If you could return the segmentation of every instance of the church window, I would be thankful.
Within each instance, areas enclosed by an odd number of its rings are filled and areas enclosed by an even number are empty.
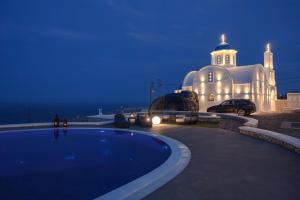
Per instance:
[[[225,64],[230,64],[230,55],[226,55],[225,58]]]
[[[217,64],[221,64],[222,60],[221,59],[221,55],[218,55],[217,58]]]
[[[213,77],[214,79],[213,75],[213,72],[209,72],[208,75],[208,82],[213,82]]]
[[[208,101],[214,101],[214,95],[215,94],[211,93],[209,95]]]

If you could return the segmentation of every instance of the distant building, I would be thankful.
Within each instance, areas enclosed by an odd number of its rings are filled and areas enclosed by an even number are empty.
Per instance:
[[[237,50],[233,49],[225,40],[225,35],[221,35],[220,43],[211,53],[211,64],[202,68],[198,71],[190,71],[185,77],[183,81],[181,90],[187,90],[196,92],[198,94],[200,111],[206,111],[207,108],[214,105],[219,104],[225,100],[236,98],[252,100],[256,105],[258,111],[275,111],[275,101],[277,98],[277,91],[275,77],[275,72],[273,68],[273,54],[271,51],[270,44],[267,44],[264,54],[264,65],[260,64],[241,66],[237,66]]]
[[[288,98],[284,99],[278,99],[276,102],[276,111],[285,111],[300,110],[300,93],[296,92],[292,92],[294,93],[287,93],[286,97]]]
[[[290,108],[296,108],[300,109],[300,93],[288,93],[287,96],[287,107]]]

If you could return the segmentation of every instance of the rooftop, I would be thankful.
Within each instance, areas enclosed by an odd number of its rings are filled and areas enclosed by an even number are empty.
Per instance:
[[[216,51],[221,50],[225,50],[234,49],[227,43],[223,43],[219,44],[214,50]]]

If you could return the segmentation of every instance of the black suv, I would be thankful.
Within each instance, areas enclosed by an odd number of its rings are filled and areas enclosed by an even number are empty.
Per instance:
[[[254,103],[252,101],[245,99],[230,99],[232,100],[227,100],[218,105],[210,107],[207,110],[207,112],[227,113],[236,113],[243,116],[246,115],[250,115],[250,114],[255,112],[256,111],[256,107]]]

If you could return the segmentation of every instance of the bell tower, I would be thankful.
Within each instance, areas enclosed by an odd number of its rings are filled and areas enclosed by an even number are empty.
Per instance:
[[[266,46],[264,54],[264,66],[266,75],[268,78],[268,92],[267,92],[270,103],[270,109],[271,111],[275,111],[276,109],[275,102],[277,98],[277,90],[275,76],[275,71],[273,68],[273,54],[271,50],[271,45],[269,42]]]
[[[271,45],[269,42],[266,46],[264,54],[264,66],[266,70],[267,74],[267,75],[269,78],[269,83],[271,86],[275,86],[276,85],[275,80],[275,72],[273,68],[273,54],[271,50]]]
[[[227,66],[232,67],[232,66],[236,66],[236,55],[237,51],[232,48],[231,47],[226,41],[226,39],[225,34],[222,34],[220,38],[220,42],[218,46],[211,52],[211,65]]]
[[[271,46],[269,42],[266,46],[266,48],[264,54],[264,67],[268,69],[273,69],[273,53],[271,51]]]

